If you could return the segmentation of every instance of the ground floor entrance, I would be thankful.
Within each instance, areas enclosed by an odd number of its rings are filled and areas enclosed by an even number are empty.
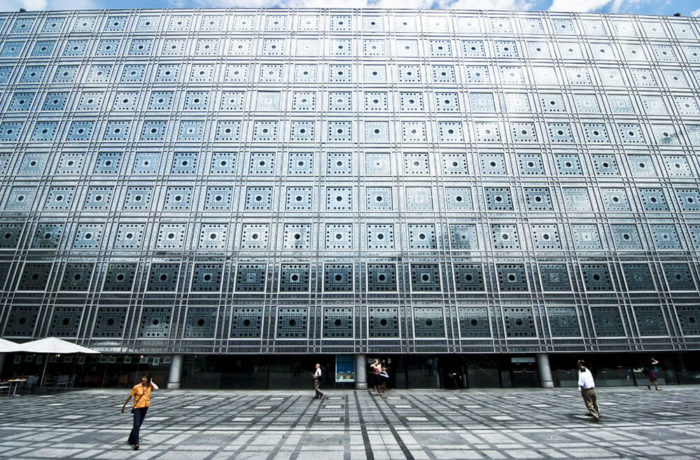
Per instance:
[[[315,363],[320,363],[324,376],[322,384],[327,388],[354,388],[365,372],[370,386],[373,380],[369,363],[376,359],[383,363],[389,375],[389,386],[395,388],[520,388],[542,386],[544,377],[536,354],[456,354],[412,355],[368,354],[357,359],[356,355],[179,355],[178,372],[181,388],[214,389],[303,389],[311,387]],[[166,383],[173,378],[173,355],[152,355],[104,354],[96,356],[50,356],[47,363],[43,355],[18,354],[5,356],[1,378],[38,377],[46,366],[45,383],[49,385],[59,382],[67,386],[82,387],[125,387],[137,382],[142,374],[152,375],[158,382]],[[660,362],[657,371],[660,385],[700,383],[700,352],[661,353],[549,354],[547,359],[554,387],[572,387],[577,385],[576,360],[586,359],[594,373],[597,386],[640,386],[649,383],[644,368],[652,356]]]

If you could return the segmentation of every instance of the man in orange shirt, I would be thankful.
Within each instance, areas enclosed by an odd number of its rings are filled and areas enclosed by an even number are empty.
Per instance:
[[[150,404],[150,399],[152,391],[160,389],[153,381],[151,377],[150,380],[147,376],[143,376],[140,384],[135,385],[123,405],[121,411],[123,413],[127,404],[132,397],[134,398],[132,413],[134,414],[133,427],[129,437],[128,442],[134,450],[139,450],[139,433],[141,425],[145,419],[146,413]]]

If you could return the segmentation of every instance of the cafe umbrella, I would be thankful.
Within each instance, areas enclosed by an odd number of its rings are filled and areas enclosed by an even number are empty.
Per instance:
[[[100,352],[54,337],[46,338],[19,344],[8,350],[12,352],[19,352],[43,354],[51,355],[52,354],[58,355],[67,354],[97,354]],[[48,362],[48,357],[44,360],[44,364],[39,385],[42,386]]]
[[[13,352],[17,345],[16,343],[11,341],[0,338],[0,353],[8,353]]]

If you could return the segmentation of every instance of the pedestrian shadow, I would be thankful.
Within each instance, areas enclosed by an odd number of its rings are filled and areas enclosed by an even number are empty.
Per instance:
[[[590,424],[598,424],[602,423],[602,416],[600,421],[593,421],[593,417],[582,413],[581,414],[573,413],[568,413],[567,415],[566,413],[566,418],[571,421],[582,422],[584,422]]]

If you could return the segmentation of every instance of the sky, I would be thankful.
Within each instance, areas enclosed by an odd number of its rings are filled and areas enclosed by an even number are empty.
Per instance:
[[[0,11],[15,11],[22,7],[28,10],[101,9],[126,8],[225,8],[309,8],[322,7],[367,8],[474,9],[532,11],[556,11],[671,15],[677,12],[684,16],[700,16],[700,3],[696,0],[0,0]]]

